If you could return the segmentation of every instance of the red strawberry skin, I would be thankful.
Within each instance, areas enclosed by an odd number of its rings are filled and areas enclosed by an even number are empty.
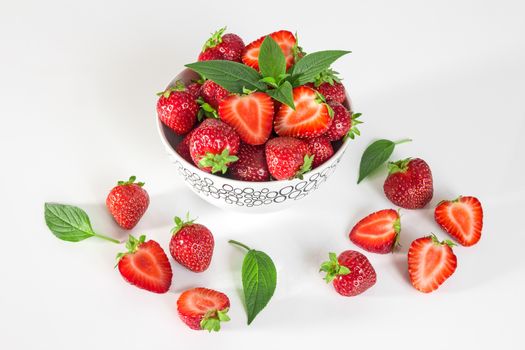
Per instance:
[[[433,196],[433,180],[430,168],[426,162],[418,157],[413,159],[408,159],[392,163],[389,163],[390,173],[387,177],[383,186],[386,197],[394,204],[403,208],[410,209],[417,209],[422,208],[429,203]]]
[[[182,293],[177,301],[177,308],[179,316],[184,323],[194,330],[202,330],[201,323],[202,319],[209,311],[216,310],[222,311],[228,309],[230,306],[230,302],[227,296],[223,293],[213,290],[205,288],[193,288]]]
[[[190,140],[193,133],[193,130],[186,135],[183,139],[176,147],[176,151],[180,156],[191,164],[193,164],[193,161],[190,153],[189,146]]]
[[[293,47],[296,43],[296,39],[294,35],[290,31],[282,30],[269,34],[270,37],[275,40],[280,47],[284,54],[286,59],[286,69],[289,69],[293,65],[294,61],[293,51]],[[242,62],[247,65],[257,70],[259,69],[258,60],[259,53],[260,47],[267,35],[262,37],[251,43],[246,46],[246,49],[242,57]]]
[[[214,239],[212,233],[203,225],[195,223],[182,227],[182,228],[172,236],[169,247],[170,252],[175,261],[193,272],[203,272],[210,266],[214,248]]]
[[[334,112],[332,124],[324,135],[331,141],[336,141],[342,139],[348,132],[352,126],[351,112],[348,111],[341,103],[335,102],[328,102]]]
[[[244,96],[232,95],[222,100],[219,105],[219,113],[220,119],[229,125],[234,128],[244,142],[253,145],[260,145],[265,143],[268,139],[272,131],[274,109],[274,105],[271,97],[264,93],[260,92],[256,92]]]
[[[192,95],[185,91],[175,91],[169,92],[169,96],[165,97],[168,93],[160,95],[157,105],[157,113],[160,121],[174,131],[177,135],[183,135],[189,132],[193,127],[197,119],[197,115],[199,107]]]
[[[200,94],[204,101],[206,102],[215,109],[218,109],[220,102],[225,98],[231,94],[221,86],[210,80],[206,80],[201,87]]]
[[[266,144],[265,150],[268,167],[270,173],[276,180],[283,180],[293,178],[297,173],[303,164],[305,155],[308,155],[308,144],[301,140],[290,137],[277,137],[269,140]]]
[[[335,81],[333,85],[329,83],[325,82],[316,87],[316,90],[324,96],[327,101],[331,101],[339,103],[343,103],[346,99],[346,92],[343,84]]]
[[[315,138],[307,139],[309,153],[314,156],[313,162],[312,164],[312,168],[315,168],[321,165],[333,156],[334,150],[332,145],[328,138],[323,135]]]
[[[202,86],[203,85],[197,82],[191,82],[186,88],[186,92],[187,92],[196,100],[200,95],[200,91]]]
[[[285,136],[301,138],[310,138],[322,135],[329,129],[332,123],[332,118],[329,113],[328,105],[321,101],[314,90],[305,86],[300,86],[293,89],[293,98],[296,109],[294,110],[283,103],[274,119],[274,126],[276,133],[280,136]]]
[[[344,296],[357,296],[373,286],[376,282],[376,273],[366,256],[356,251],[348,250],[341,253],[338,257],[339,264],[347,267],[350,271],[350,273],[346,275],[338,275],[334,278],[333,283],[335,290],[340,294]]]
[[[242,39],[238,35],[231,33],[223,34],[226,28],[221,28],[212,35],[212,37],[207,40],[202,51],[199,56],[198,61],[217,60],[227,60],[240,62],[245,49],[245,45]]]
[[[349,235],[350,240],[355,244],[365,250],[374,253],[384,254],[392,252],[392,251],[395,246],[400,229],[400,217],[398,211],[391,209],[385,209],[373,213],[360,220],[352,229]]]
[[[454,200],[446,200],[439,203],[435,210],[435,219],[438,224],[459,243],[464,246],[471,246],[475,244],[480,240],[483,224],[483,210],[480,202],[476,197],[468,196],[461,196]]]
[[[129,230],[136,226],[147,209],[150,201],[148,193],[140,185],[135,183],[118,185],[111,190],[106,199],[106,206],[118,225],[124,229]]]
[[[229,170],[230,175],[233,179],[242,181],[259,182],[268,181],[270,180],[270,176],[266,160],[265,151],[265,146],[263,145],[254,146],[241,142],[241,144],[237,155],[239,159],[230,165]]]
[[[435,237],[423,237],[413,241],[409,249],[408,256],[408,264],[409,274],[411,282],[416,289],[424,293],[429,293],[435,290],[447,279],[453,274],[457,266],[457,258],[449,244],[444,242],[438,242]]]
[[[198,57],[198,61],[218,60],[224,59],[223,58],[223,54],[216,48],[211,48],[201,53],[200,53]]]
[[[129,283],[146,290],[156,293],[165,293],[170,289],[172,278],[172,270],[168,258],[159,244],[152,239],[139,245],[137,251],[133,253],[125,254],[120,260],[118,264],[119,271],[125,280]]]

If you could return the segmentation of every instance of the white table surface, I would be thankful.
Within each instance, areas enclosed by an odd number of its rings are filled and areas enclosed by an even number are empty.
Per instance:
[[[503,349],[523,348],[523,314],[525,310],[525,261],[523,253],[525,114],[525,7],[523,1],[366,1],[316,2],[329,7],[318,9],[304,1],[229,2],[154,1],[140,6],[124,1],[1,2],[0,8],[0,117],[2,245],[0,253],[0,349],[173,349],[213,347],[217,349],[302,348],[404,348],[495,347]],[[267,215],[250,215],[221,211],[204,202],[184,187],[166,156],[154,126],[156,95],[186,63],[193,61],[209,33],[225,24],[248,42],[276,29],[298,30],[302,46],[309,52],[325,49],[348,49],[354,52],[334,65],[345,79],[357,111],[363,112],[362,136],[350,146],[335,174],[321,189],[289,210]],[[47,201],[70,203],[86,209],[97,231],[124,238],[127,234],[116,227],[104,206],[105,197],[115,181],[135,174],[146,183],[152,205],[133,233],[145,233],[167,248],[173,215],[190,211],[215,233],[216,249],[210,270],[196,275],[173,263],[174,277],[171,292],[158,296],[127,285],[113,268],[118,246],[94,239],[75,244],[57,240],[44,225],[43,204]],[[357,219],[372,211],[392,206],[381,192],[383,173],[356,186],[359,159],[365,147],[376,138],[400,139],[408,136],[415,140],[396,149],[393,158],[420,156],[431,165],[435,182],[435,196],[427,210],[403,211],[402,251],[392,255],[366,254],[377,270],[378,283],[363,296],[343,298],[322,281],[318,268],[329,252],[355,248],[346,235]],[[486,214],[481,242],[472,248],[457,247],[458,270],[438,291],[428,295],[417,292],[408,281],[405,255],[411,240],[431,232],[447,237],[431,219],[436,202],[459,194],[474,195],[481,199]],[[226,242],[233,238],[270,254],[278,268],[278,286],[273,300],[248,328],[239,293],[242,254]],[[200,285],[224,291],[231,297],[231,322],[218,334],[190,331],[177,317],[175,303],[181,290]]]

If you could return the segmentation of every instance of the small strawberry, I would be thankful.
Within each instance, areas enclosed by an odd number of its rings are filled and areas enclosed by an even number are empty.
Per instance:
[[[281,30],[268,35],[279,45],[285,56],[286,60],[286,69],[290,68],[294,63],[294,54],[297,50],[297,41],[294,35],[290,32],[285,30]],[[258,59],[259,55],[260,48],[263,42],[267,35],[262,37],[251,43],[246,46],[246,49],[242,57],[242,62],[247,65],[257,70],[259,69]]]
[[[327,101],[342,103],[346,100],[346,92],[344,87],[340,80],[337,76],[338,73],[331,69],[327,69],[319,74],[316,78],[313,84],[314,88],[324,96]]]
[[[215,32],[206,42],[198,59],[200,61],[219,59],[240,62],[245,49],[245,46],[243,40],[235,34],[230,33],[224,34],[226,27],[224,27]]]
[[[157,113],[160,120],[177,134],[182,135],[190,131],[193,127],[197,119],[197,114],[199,107],[190,93],[186,91],[186,88],[182,82],[178,81],[175,86],[170,87],[163,92],[158,92],[159,99],[157,103]]]
[[[126,243],[127,252],[117,254],[118,261],[117,265],[120,273],[127,282],[143,289],[156,293],[165,293],[170,289],[173,273],[169,261],[165,253],[159,244],[155,241],[151,240],[145,241],[146,237],[142,235],[137,239],[131,235]]]
[[[457,259],[451,247],[456,245],[449,240],[440,242],[434,234],[430,236],[419,238],[413,241],[408,252],[408,268],[411,282],[414,287],[421,292],[428,293],[435,290],[448,278],[453,274],[457,266]]]
[[[239,159],[229,166],[229,172],[231,177],[236,180],[258,182],[269,181],[270,177],[265,155],[265,146],[263,145],[254,146],[241,142],[238,154],[237,155]]]
[[[313,159],[312,168],[316,168],[332,157],[334,153],[334,150],[331,143],[328,138],[323,135],[317,137],[305,140],[307,142],[308,146],[309,153],[314,157]]]
[[[230,302],[227,296],[220,292],[211,289],[203,288],[193,288],[183,292],[177,301],[177,310],[182,321],[192,329],[197,330],[220,331],[220,322],[226,322],[230,320],[227,314],[230,306]]]
[[[203,84],[197,81],[195,81],[186,86],[186,90],[195,100],[200,96],[200,92],[202,85]]]
[[[288,136],[300,138],[309,138],[319,136],[325,133],[330,127],[332,123],[333,111],[330,106],[326,103],[321,95],[311,88],[304,86],[300,86],[293,89],[293,98],[295,106],[295,111],[287,105],[282,104],[274,119],[274,125],[276,133],[281,136]]]
[[[144,183],[142,182],[135,183],[136,178],[135,176],[131,176],[128,181],[118,181],[118,184],[111,190],[106,199],[106,205],[109,211],[114,218],[118,225],[124,229],[130,230],[137,224],[149,206],[149,198],[148,194],[143,188]]]
[[[347,138],[354,139],[356,135],[360,136],[360,132],[356,125],[363,123],[358,119],[361,115],[361,113],[353,113],[347,110],[342,104],[335,102],[328,102],[334,112],[333,122],[327,131],[324,135],[331,141],[335,141],[339,140],[343,138],[345,139]]]
[[[371,287],[376,283],[376,273],[366,256],[356,251],[348,250],[343,252],[337,257],[335,253],[329,253],[329,261],[323,262],[321,266],[320,271],[326,272],[325,280],[328,284],[333,281],[333,285],[335,289],[340,295],[347,296],[355,296],[362,293]]]
[[[193,134],[193,130],[191,131],[190,131],[176,147],[176,152],[184,159],[191,164],[193,164],[193,160],[192,160],[189,148],[190,138],[191,140],[191,135]]]
[[[307,143],[301,140],[290,137],[277,137],[267,141],[265,150],[268,167],[270,173],[275,179],[280,180],[290,179],[295,177],[302,178],[303,174],[311,170],[313,160],[313,156],[308,155],[308,147]]]
[[[480,202],[476,197],[466,196],[461,196],[453,200],[449,200],[441,201],[437,206],[435,210],[435,219],[437,223],[459,243],[464,246],[471,246],[475,244],[480,240],[483,223],[483,210]]]
[[[221,86],[214,82],[210,80],[206,80],[203,84],[201,88],[200,95],[205,102],[215,109],[218,109],[220,102],[225,98],[231,94]]]
[[[224,174],[227,170],[229,164],[239,159],[236,156],[239,148],[240,138],[230,126],[219,120],[215,119],[206,119],[194,130],[190,139],[190,153],[194,163],[203,171],[215,173],[220,171]]]
[[[235,129],[243,141],[252,145],[260,145],[265,143],[268,139],[272,131],[273,118],[274,112],[274,105],[271,97],[262,92],[255,92],[245,95],[232,95],[222,100],[219,106],[219,115],[220,119]]]
[[[428,165],[424,160],[417,158],[414,159],[408,158],[395,162],[390,162],[388,166],[389,168],[389,174],[384,183],[384,192],[387,198],[393,203],[398,206],[409,209],[415,209],[422,208],[429,203],[433,196],[433,181],[431,171]]]
[[[393,251],[398,241],[400,230],[401,229],[400,218],[398,211],[391,209],[385,209],[373,213],[360,220],[352,229],[349,235],[350,240],[355,244],[365,250],[374,253],[385,254]]]
[[[214,248],[214,239],[212,233],[203,225],[195,223],[195,220],[191,220],[188,213],[185,221],[177,216],[174,220],[176,225],[172,230],[172,236],[169,247],[170,252],[175,261],[193,272],[203,272],[210,266]]]

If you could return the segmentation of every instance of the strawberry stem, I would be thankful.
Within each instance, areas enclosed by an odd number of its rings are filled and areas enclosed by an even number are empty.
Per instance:
[[[244,244],[239,242],[235,240],[229,240],[228,242],[234,245],[236,245],[240,247],[244,248],[249,251],[252,250],[252,249]]]

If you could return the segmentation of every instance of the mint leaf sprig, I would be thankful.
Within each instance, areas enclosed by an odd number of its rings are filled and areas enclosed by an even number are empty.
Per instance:
[[[392,153],[396,145],[413,141],[410,139],[406,139],[400,140],[395,142],[390,140],[385,139],[381,139],[374,142],[367,147],[363,154],[361,158],[359,170],[358,184],[371,173],[388,160]]]

